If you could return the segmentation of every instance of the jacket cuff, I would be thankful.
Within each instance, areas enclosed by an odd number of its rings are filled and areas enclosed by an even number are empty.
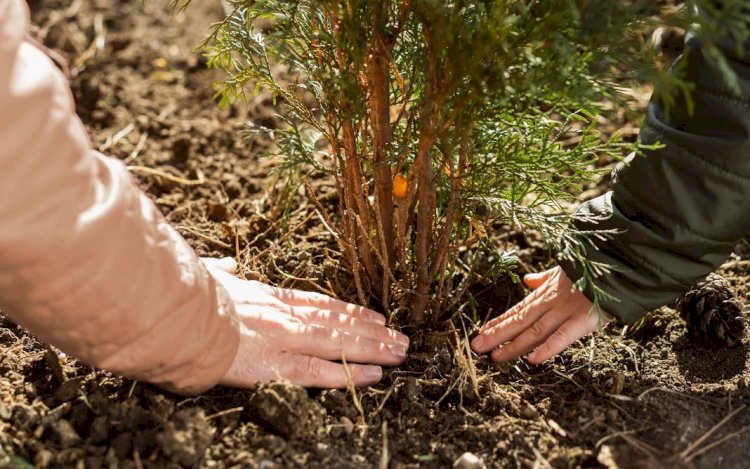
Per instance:
[[[629,244],[627,226],[634,224],[617,210],[612,201],[612,191],[582,204],[576,212],[581,215],[574,224],[579,231],[611,230],[615,232],[610,239],[602,240],[597,238],[584,241],[586,261],[611,266],[612,270],[594,279],[597,288],[602,290],[609,297],[599,299],[599,308],[606,314],[612,315],[624,324],[633,324],[652,309],[670,302],[675,294],[665,289],[653,288],[658,282],[651,278],[642,278],[649,269],[634,265],[633,260],[635,253],[629,251]],[[563,253],[558,258],[558,264],[574,283],[578,281],[584,276],[583,265]],[[595,298],[593,285],[584,285],[582,292],[593,303]],[[591,218],[598,221],[583,221]]]

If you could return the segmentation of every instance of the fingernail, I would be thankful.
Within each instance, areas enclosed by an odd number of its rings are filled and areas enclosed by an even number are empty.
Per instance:
[[[395,345],[391,345],[390,344],[389,349],[393,355],[399,358],[404,358],[406,355],[407,350],[407,346],[397,344]]]
[[[527,360],[530,364],[535,365],[539,364],[538,363],[536,359],[537,353],[535,352],[533,352],[527,356]]]
[[[491,355],[492,355],[493,362],[494,361],[504,361],[503,356],[503,347],[499,347],[493,351]]]
[[[408,347],[410,343],[410,339],[405,335],[400,333],[396,333],[395,336],[395,341],[400,345],[404,346],[408,348]]]
[[[366,380],[379,381],[382,377],[382,368],[378,366],[363,366],[363,376]]]
[[[475,351],[480,352],[484,349],[483,348],[485,341],[484,336],[480,335],[479,334],[472,342],[472,347]]]
[[[385,325],[386,323],[386,317],[381,314],[374,311],[368,309],[365,318],[367,321],[375,323],[379,325]]]

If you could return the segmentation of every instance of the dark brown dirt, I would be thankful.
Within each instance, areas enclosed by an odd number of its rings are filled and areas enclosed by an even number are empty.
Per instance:
[[[635,335],[623,336],[615,326],[577,344],[546,365],[530,366],[523,359],[499,367],[475,356],[478,380],[475,390],[464,355],[456,349],[457,335],[414,334],[412,351],[405,365],[388,371],[381,385],[358,391],[361,413],[348,391],[308,390],[276,382],[250,391],[219,388],[191,400],[91,368],[69,357],[60,361],[39,342],[5,318],[0,321],[0,467],[46,467],[449,467],[466,451],[481,457],[488,467],[747,467],[750,414],[742,408],[750,403],[747,342],[729,350],[711,351],[692,345],[676,312],[662,307]],[[217,78],[191,50],[223,8],[218,0],[195,2],[186,14],[172,18],[164,3],[87,0],[71,3],[62,1],[34,2],[33,16],[47,45],[60,51],[73,71],[72,84],[79,111],[98,148],[129,163],[141,186],[202,255],[239,256],[246,275],[289,287],[313,289],[353,299],[346,276],[330,238],[301,196],[291,208],[276,203],[285,184],[273,171],[273,159],[261,155],[269,140],[262,135],[250,143],[242,141],[247,121],[270,128],[278,124],[271,101],[261,97],[247,109],[221,110],[212,103],[210,85]],[[746,242],[721,270],[743,298],[747,298],[750,263]],[[537,270],[549,261],[534,239],[514,232],[507,238],[520,247],[524,263]],[[500,289],[493,299],[499,312],[515,296]],[[331,192],[324,178],[314,181],[321,193]],[[729,418],[702,442],[700,438],[730,414]],[[106,40],[103,49],[96,51],[96,35]]]

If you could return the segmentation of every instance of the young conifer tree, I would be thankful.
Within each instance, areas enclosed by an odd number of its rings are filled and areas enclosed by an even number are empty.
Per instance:
[[[587,236],[603,236],[607,233],[582,233],[571,230],[565,203],[581,184],[599,176],[591,164],[604,154],[617,158],[636,148],[613,137],[605,140],[594,126],[603,106],[628,106],[623,88],[644,81],[653,83],[666,103],[690,89],[677,73],[664,74],[649,39],[659,20],[678,26],[701,20],[688,8],[655,1],[564,0],[229,0],[233,12],[216,27],[206,43],[209,64],[229,72],[218,94],[224,104],[245,96],[246,90],[271,94],[283,104],[286,127],[277,133],[278,152],[290,167],[314,168],[333,175],[339,194],[337,213],[327,213],[310,186],[306,188],[350,263],[360,302],[368,305],[374,298],[389,312],[405,311],[411,324],[436,319],[440,313],[461,303],[477,267],[458,253],[490,247],[487,230],[501,222],[519,229],[530,226],[541,232],[552,249],[584,265],[585,274],[577,286],[593,285],[595,295],[605,295],[593,283],[608,267],[587,262],[582,255]],[[298,78],[292,82],[279,82],[272,71],[275,64],[286,66]],[[513,261],[501,254],[489,272],[505,271]],[[701,29],[711,50],[711,24]]]

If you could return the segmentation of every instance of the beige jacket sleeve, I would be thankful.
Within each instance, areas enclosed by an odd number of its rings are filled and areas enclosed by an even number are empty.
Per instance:
[[[65,79],[43,53],[24,40],[30,16],[24,0],[0,0],[0,310],[42,339],[92,365],[186,394],[196,394],[216,384],[232,363],[239,341],[239,328],[233,304],[182,237],[167,224],[152,202],[133,184],[125,167],[118,161],[104,157],[93,151],[83,126],[75,114],[72,96]]]

